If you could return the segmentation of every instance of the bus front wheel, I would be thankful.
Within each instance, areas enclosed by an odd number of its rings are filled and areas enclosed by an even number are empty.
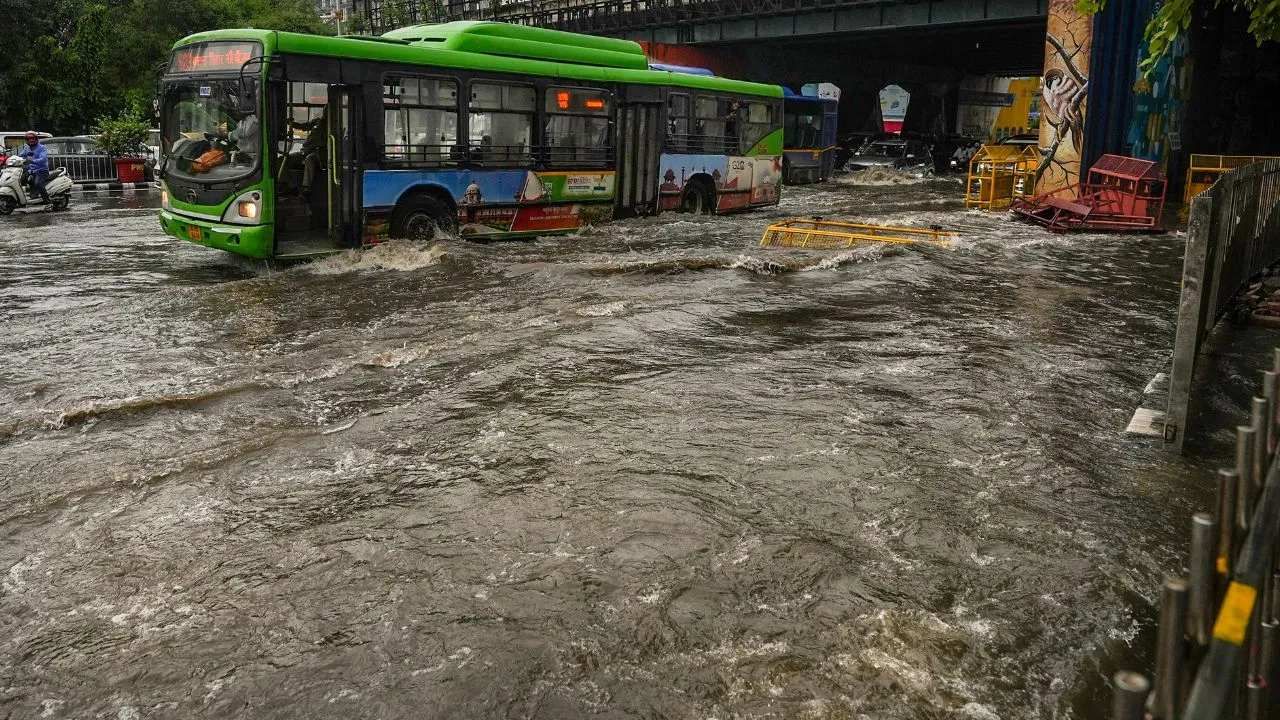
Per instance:
[[[406,239],[418,242],[429,242],[437,239],[440,235],[453,233],[456,229],[456,218],[447,205],[439,199],[428,196],[421,196],[404,201],[393,213],[391,225],[391,233],[393,237]]]

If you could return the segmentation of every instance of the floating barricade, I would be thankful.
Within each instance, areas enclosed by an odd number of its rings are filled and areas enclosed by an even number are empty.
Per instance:
[[[1014,201],[1010,209],[1021,219],[1042,225],[1053,231],[1157,232],[1162,230],[1161,220],[1167,188],[1167,181],[1160,167],[1155,162],[1114,155],[1103,155],[1089,171],[1083,183],[1033,197]]]
[[[894,227],[825,220],[821,218],[807,219],[791,219],[769,225],[764,232],[760,243],[761,247],[778,247],[816,249],[844,249],[866,242],[898,244],[925,244],[948,248],[958,237],[956,233],[938,228],[918,228]]]

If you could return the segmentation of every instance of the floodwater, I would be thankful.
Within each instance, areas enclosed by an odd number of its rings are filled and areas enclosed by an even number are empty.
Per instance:
[[[148,718],[1099,718],[1108,716],[1106,679],[1118,664],[1148,667],[1158,581],[1180,565],[1189,513],[1209,504],[1209,467],[1121,433],[1150,378],[1164,368],[1172,345],[1182,237],[1059,236],[960,208],[956,180],[789,189],[779,210],[705,219],[676,215],[618,222],[559,239],[419,248],[395,244],[290,268],[266,268],[161,236],[151,195],[79,201],[71,212],[0,219],[0,649],[0,718]],[[954,249],[877,247],[821,252],[758,248],[767,220],[797,213],[954,228],[963,236]]]

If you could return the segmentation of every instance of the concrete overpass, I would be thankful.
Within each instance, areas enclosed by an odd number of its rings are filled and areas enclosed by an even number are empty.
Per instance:
[[[355,8],[372,31],[380,32],[411,23],[469,19],[493,20],[663,43],[714,43],[808,37],[864,32],[933,29],[967,25],[990,27],[1008,24],[1044,23],[1047,0],[355,0]]]

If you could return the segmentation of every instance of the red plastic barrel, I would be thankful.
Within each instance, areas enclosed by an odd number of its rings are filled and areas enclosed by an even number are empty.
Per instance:
[[[144,160],[137,158],[116,158],[115,161],[117,172],[117,181],[123,183],[132,183],[143,182],[145,177],[145,165]]]

